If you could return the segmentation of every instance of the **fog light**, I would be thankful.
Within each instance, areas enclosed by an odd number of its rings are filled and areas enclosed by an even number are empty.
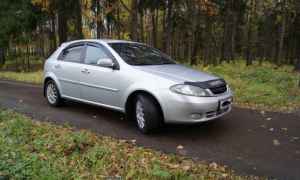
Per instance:
[[[191,113],[190,118],[195,119],[201,119],[202,115],[203,114],[192,114]]]

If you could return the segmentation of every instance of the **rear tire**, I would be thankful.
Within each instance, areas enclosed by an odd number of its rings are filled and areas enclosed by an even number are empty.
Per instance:
[[[45,88],[45,94],[47,101],[50,105],[54,107],[58,107],[58,106],[62,105],[63,101],[63,100],[60,95],[60,93],[55,82],[52,80],[50,80],[46,83]]]
[[[145,95],[137,95],[137,97],[135,98],[134,117],[138,128],[142,133],[147,134],[157,129],[162,126],[163,122],[163,116],[160,108],[158,103],[151,96]]]

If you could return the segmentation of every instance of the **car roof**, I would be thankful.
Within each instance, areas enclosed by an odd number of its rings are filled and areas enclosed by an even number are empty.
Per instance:
[[[107,43],[139,43],[137,42],[129,41],[125,40],[121,40],[109,39],[83,39],[79,40],[69,41],[62,44],[62,46],[66,46],[74,43],[81,42],[93,42],[104,43],[102,42]]]

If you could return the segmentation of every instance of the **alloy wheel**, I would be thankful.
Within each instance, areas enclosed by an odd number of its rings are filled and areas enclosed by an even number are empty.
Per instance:
[[[145,126],[144,109],[142,103],[138,100],[136,103],[136,117],[139,128],[143,129]]]
[[[52,104],[55,104],[57,100],[58,96],[57,90],[54,83],[49,83],[47,87],[46,94],[47,92],[47,97],[48,101]]]

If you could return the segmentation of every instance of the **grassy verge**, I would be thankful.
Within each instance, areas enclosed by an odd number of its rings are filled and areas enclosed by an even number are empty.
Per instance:
[[[37,84],[41,84],[42,82],[43,77],[43,73],[42,71],[30,72],[20,72],[4,71],[0,71],[0,79],[4,79],[18,81],[32,83]]]
[[[124,179],[255,179],[255,177],[244,177],[235,175],[231,170],[213,163],[209,165],[199,163],[183,157],[163,153],[149,149],[142,148],[135,145],[134,141],[119,140],[109,137],[99,136],[87,131],[75,131],[69,127],[63,127],[45,123],[35,122],[20,114],[10,111],[0,109],[0,176],[8,177],[14,179],[102,179],[106,177],[121,177]]]
[[[300,78],[300,74],[294,73],[291,66],[285,66],[278,68],[274,65],[268,63],[264,63],[260,65],[256,63],[256,64],[247,67],[244,62],[238,61],[235,63],[227,64],[227,63],[216,66],[198,66],[194,68],[221,76],[228,81],[235,93],[235,104],[239,106],[256,109],[265,110],[289,112],[300,108],[300,88],[297,86]],[[35,83],[42,83],[42,70],[37,72],[29,73],[0,72],[0,78]]]
[[[231,86],[234,92],[235,96],[235,103],[240,106],[245,107],[256,109],[268,110],[275,111],[282,111],[287,112],[300,108],[300,88],[298,87],[298,83],[300,79],[300,74],[293,72],[293,67],[289,66],[285,66],[278,68],[274,65],[269,63],[264,63],[260,65],[257,63],[251,66],[246,66],[244,62],[238,61],[238,62],[229,64],[225,63],[221,65],[215,66],[209,66],[205,67],[199,66],[194,68],[201,70],[223,77]]]

